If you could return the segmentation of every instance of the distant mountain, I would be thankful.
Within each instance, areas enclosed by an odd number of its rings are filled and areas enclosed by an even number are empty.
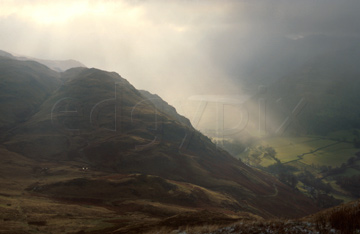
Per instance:
[[[25,61],[32,60],[30,61],[35,61],[44,65],[55,71],[60,72],[62,72],[75,67],[84,67],[86,66],[78,61],[70,59],[68,60],[47,60],[35,58],[24,56],[16,56],[10,53],[0,50],[0,56],[6,57],[18,60]]]
[[[166,217],[186,211],[194,211],[208,209],[240,218],[245,214],[267,217],[299,217],[318,210],[311,201],[300,193],[281,183],[276,178],[249,167],[217,147],[205,136],[193,128],[186,118],[177,114],[175,109],[160,98],[145,91],[139,91],[128,82],[116,73],[80,67],[58,73],[34,61],[21,61],[3,57],[0,59],[1,89],[0,102],[1,106],[0,125],[3,129],[0,134],[1,144],[2,175],[0,182],[4,194],[12,199],[12,194],[20,194],[27,201],[35,196],[43,202],[42,197],[60,202],[70,202],[76,205],[85,203],[97,207],[105,207],[115,212],[112,216],[124,218],[124,210],[135,215],[141,213],[143,217],[152,218]],[[11,208],[1,211],[7,215]],[[39,216],[44,217],[43,212],[38,210]],[[19,173],[14,177],[14,170]]]

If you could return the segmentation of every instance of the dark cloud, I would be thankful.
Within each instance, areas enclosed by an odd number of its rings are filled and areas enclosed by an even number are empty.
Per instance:
[[[270,1],[261,0],[225,1],[69,1],[65,2],[55,1],[7,1],[0,3],[0,49],[41,58],[64,59],[71,58],[79,60],[88,66],[117,71],[137,87],[155,92],[172,103],[172,99],[188,97],[195,94],[207,94],[238,93],[244,81],[271,81],[283,75],[312,58],[330,49],[341,48],[357,44],[360,34],[360,13],[360,1],[311,0],[297,1],[284,0]]]
[[[360,17],[358,13],[360,6],[360,1],[250,1],[235,3],[229,10],[228,15],[222,21],[228,26],[220,30],[209,31],[205,34],[208,40],[204,40],[206,50],[210,57],[226,71],[229,77],[234,80],[247,80],[251,79],[272,81],[304,63],[306,61],[330,50],[348,47],[358,43],[360,35],[360,28],[358,24]]]

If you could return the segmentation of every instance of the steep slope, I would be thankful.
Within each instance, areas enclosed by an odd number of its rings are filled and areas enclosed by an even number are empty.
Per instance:
[[[173,214],[175,210],[213,209],[234,214],[241,212],[248,212],[264,217],[298,217],[316,211],[316,208],[310,200],[270,176],[249,167],[232,157],[226,152],[216,147],[208,138],[197,131],[186,121],[178,121],[176,114],[163,100],[159,100],[164,107],[159,109],[148,98],[144,96],[127,81],[115,73],[102,71],[97,69],[74,68],[59,74],[62,85],[43,101],[38,110],[29,119],[6,132],[2,132],[2,151],[5,158],[10,158],[2,166],[17,167],[11,157],[23,158],[27,161],[17,166],[25,165],[23,181],[15,181],[25,187],[28,194],[75,202],[90,203],[97,206],[103,206],[118,212],[123,208],[133,207],[133,212],[144,212],[153,216],[160,214],[161,207],[170,206],[173,211],[166,215]],[[21,64],[26,67],[27,62],[4,60],[8,63]],[[148,210],[143,207],[155,207],[161,204],[160,208]],[[20,67],[11,71],[16,75]],[[5,173],[2,178],[10,178]],[[133,205],[128,205],[129,201],[133,201]],[[19,104],[24,100],[18,99]]]
[[[30,61],[17,61],[10,58],[0,56],[0,71],[1,69],[0,78],[0,109],[2,110],[0,114],[0,130],[8,129],[15,125],[28,119],[37,112],[39,107],[49,96],[53,92],[61,85],[60,74],[59,74],[36,62]]]
[[[149,92],[145,90],[139,90],[140,94],[149,100],[150,102],[154,104],[156,108],[164,112],[168,115],[180,122],[190,127],[192,126],[189,120],[183,116],[179,115],[174,107],[170,106],[168,103],[161,99],[158,95],[154,94],[152,94]]]

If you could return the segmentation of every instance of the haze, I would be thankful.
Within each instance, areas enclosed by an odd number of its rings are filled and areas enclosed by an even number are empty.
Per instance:
[[[179,109],[183,101],[194,95],[243,95],[242,84],[268,83],[280,77],[314,57],[331,49],[354,45],[360,39],[359,13],[360,1],[245,1],[39,1],[0,1],[0,49],[15,53],[45,59],[75,59],[88,66],[117,72],[132,83],[136,88],[148,90],[159,95]]]

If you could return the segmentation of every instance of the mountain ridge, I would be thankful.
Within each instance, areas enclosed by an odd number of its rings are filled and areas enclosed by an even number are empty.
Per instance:
[[[61,60],[52,60],[40,59],[21,55],[17,55],[1,50],[0,51],[0,56],[7,57],[13,59],[22,61],[26,61],[29,60],[38,62],[46,66],[55,71],[59,72],[63,72],[71,68],[78,67],[86,67],[85,65],[78,61],[73,59]]]
[[[96,207],[105,207],[110,210],[115,210],[120,218],[123,214],[119,209],[124,208],[139,212],[148,217],[157,217],[156,213],[172,208],[170,214],[176,214],[175,209],[191,211],[202,209],[214,209],[220,212],[238,215],[245,213],[266,217],[298,217],[317,211],[316,207],[309,199],[272,177],[246,165],[212,143],[210,139],[194,129],[185,117],[178,116],[175,110],[159,97],[148,93],[144,95],[118,74],[93,68],[73,68],[63,73],[46,77],[55,82],[48,95],[42,99],[36,109],[23,120],[15,121],[7,131],[1,133],[1,146],[4,171],[10,173],[8,168],[16,168],[22,176],[12,177],[5,174],[4,178],[22,185],[18,190],[8,186],[9,192],[4,194],[24,193],[23,199],[39,199],[43,197],[59,202],[66,201],[76,205],[84,203]],[[52,70],[35,62],[19,61],[6,59],[0,61],[34,68],[32,75],[36,76],[38,67],[44,68],[49,74],[54,74]],[[21,78],[11,75],[7,77],[18,82],[13,86],[22,85]],[[20,68],[16,67],[12,72],[4,74],[17,74]],[[11,105],[16,106],[23,99],[16,99]],[[159,102],[153,103],[150,99],[155,96]],[[119,193],[121,187],[129,192]],[[42,86],[35,82],[34,89]],[[7,181],[0,181],[5,186]],[[153,207],[148,211],[145,207]],[[128,206],[130,200],[133,205]]]

